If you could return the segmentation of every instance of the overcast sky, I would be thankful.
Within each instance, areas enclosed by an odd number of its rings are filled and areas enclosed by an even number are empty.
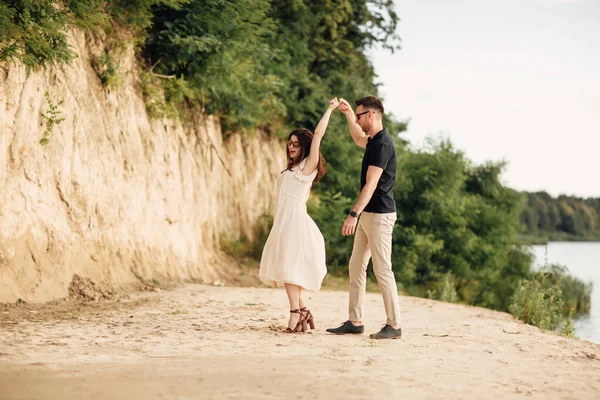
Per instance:
[[[403,135],[418,149],[428,135],[441,135],[447,137],[474,162],[481,163],[487,160],[505,160],[509,164],[502,178],[505,184],[519,190],[535,191],[544,190],[553,195],[566,194],[584,197],[600,197],[600,0],[396,0],[396,11],[401,19],[398,30],[402,40],[402,49],[394,54],[378,50],[371,53],[387,109],[400,119],[410,119],[409,130]]]

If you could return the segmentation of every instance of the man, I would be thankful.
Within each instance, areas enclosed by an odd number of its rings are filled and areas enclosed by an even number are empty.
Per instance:
[[[396,173],[396,152],[393,138],[388,135],[383,125],[384,106],[377,97],[369,96],[358,99],[355,103],[357,107],[355,115],[350,104],[342,98],[338,108],[346,117],[352,138],[358,146],[365,148],[362,164],[361,181],[361,190],[358,198],[342,227],[342,236],[355,234],[353,249],[349,264],[349,319],[339,327],[327,329],[327,332],[338,334],[359,334],[364,332],[363,319],[364,298],[366,289],[366,272],[369,259],[373,257],[373,270],[382,293],[387,317],[386,325],[377,333],[370,335],[374,339],[393,339],[401,337],[399,304],[396,283],[391,261],[393,228],[397,217],[393,192]]]

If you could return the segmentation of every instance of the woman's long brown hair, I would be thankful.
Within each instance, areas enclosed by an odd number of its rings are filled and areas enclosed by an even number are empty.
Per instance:
[[[309,155],[313,137],[313,133],[309,130],[304,128],[296,129],[291,132],[288,137],[288,142],[292,136],[297,136],[301,152],[300,157],[295,160],[292,158],[289,152],[289,146],[286,146],[286,151],[288,163],[286,169],[290,170],[297,165]],[[319,151],[319,159],[317,165],[317,173],[315,181],[320,181],[327,171],[326,162],[320,150]]]

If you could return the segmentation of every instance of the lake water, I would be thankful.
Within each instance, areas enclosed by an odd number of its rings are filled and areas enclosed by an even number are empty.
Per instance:
[[[600,343],[600,242],[550,242],[547,246],[547,252],[548,264],[560,264],[567,267],[571,275],[582,279],[587,282],[593,282],[593,287],[591,297],[591,307],[589,315],[574,317],[575,335],[581,339],[597,343]],[[532,246],[533,252],[536,258],[535,263],[536,267],[542,267],[545,263],[545,246],[537,246]]]

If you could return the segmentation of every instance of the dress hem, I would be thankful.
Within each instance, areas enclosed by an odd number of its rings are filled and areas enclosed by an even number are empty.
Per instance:
[[[320,291],[321,285],[316,289],[306,287],[296,282],[288,281],[278,281],[266,278],[259,277],[262,282],[270,286],[280,288],[284,286],[284,284],[291,284],[299,286],[303,289],[305,290],[312,291]]]

